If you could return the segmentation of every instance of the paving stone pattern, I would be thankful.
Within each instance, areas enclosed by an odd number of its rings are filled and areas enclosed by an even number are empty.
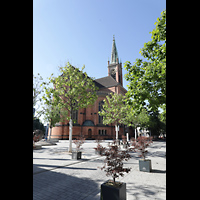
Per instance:
[[[94,141],[86,141],[83,146],[82,155],[83,159],[77,161],[71,159],[71,154],[67,153],[68,147],[68,141],[64,140],[60,140],[57,145],[51,146],[45,146],[38,150],[33,150],[33,200],[52,200],[56,199],[61,200],[100,200],[100,187],[102,183],[111,178],[106,176],[104,172],[99,168],[103,166],[104,157],[96,155],[93,148],[97,146]],[[148,148],[149,152],[147,158],[152,160],[152,171],[151,173],[139,171],[139,158],[137,153],[131,153],[131,158],[128,162],[124,162],[124,165],[132,168],[131,172],[116,180],[119,181],[126,182],[127,192],[127,200],[142,199],[157,199],[162,200],[166,199],[166,142],[155,142]],[[106,147],[109,141],[106,141],[101,144]]]

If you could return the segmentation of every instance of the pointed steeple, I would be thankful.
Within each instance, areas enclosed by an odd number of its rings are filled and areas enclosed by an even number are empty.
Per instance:
[[[112,50],[111,55],[111,63],[110,61],[111,65],[113,63],[117,63],[118,61],[118,55],[116,46],[115,42],[115,38],[113,34],[113,36]]]

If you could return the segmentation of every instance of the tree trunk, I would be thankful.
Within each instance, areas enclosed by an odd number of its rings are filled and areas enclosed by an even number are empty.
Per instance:
[[[51,138],[51,132],[52,130],[51,121],[50,119],[49,127],[48,136],[48,140],[52,139]]]
[[[115,125],[116,135],[116,140],[118,140],[118,127],[119,126]]]
[[[135,139],[137,139],[137,126],[135,126]]]
[[[67,151],[72,152],[72,132],[73,126],[72,119],[70,119],[69,126],[69,150]]]

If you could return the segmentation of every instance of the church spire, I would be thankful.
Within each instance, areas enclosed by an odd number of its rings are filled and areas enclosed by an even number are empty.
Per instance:
[[[111,65],[113,63],[117,63],[118,61],[118,55],[116,46],[115,42],[115,38],[113,34],[113,41],[112,46],[111,59]]]
[[[113,40],[112,47],[111,58],[110,63],[108,60],[108,76],[110,76],[117,82],[123,86],[123,82],[122,69],[122,65],[121,60],[119,64],[119,59],[117,50],[115,42],[115,38],[113,34]]]

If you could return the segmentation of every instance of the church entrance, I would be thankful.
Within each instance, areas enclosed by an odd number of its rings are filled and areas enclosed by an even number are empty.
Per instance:
[[[88,137],[89,139],[92,138],[92,130],[90,129],[88,129]]]

